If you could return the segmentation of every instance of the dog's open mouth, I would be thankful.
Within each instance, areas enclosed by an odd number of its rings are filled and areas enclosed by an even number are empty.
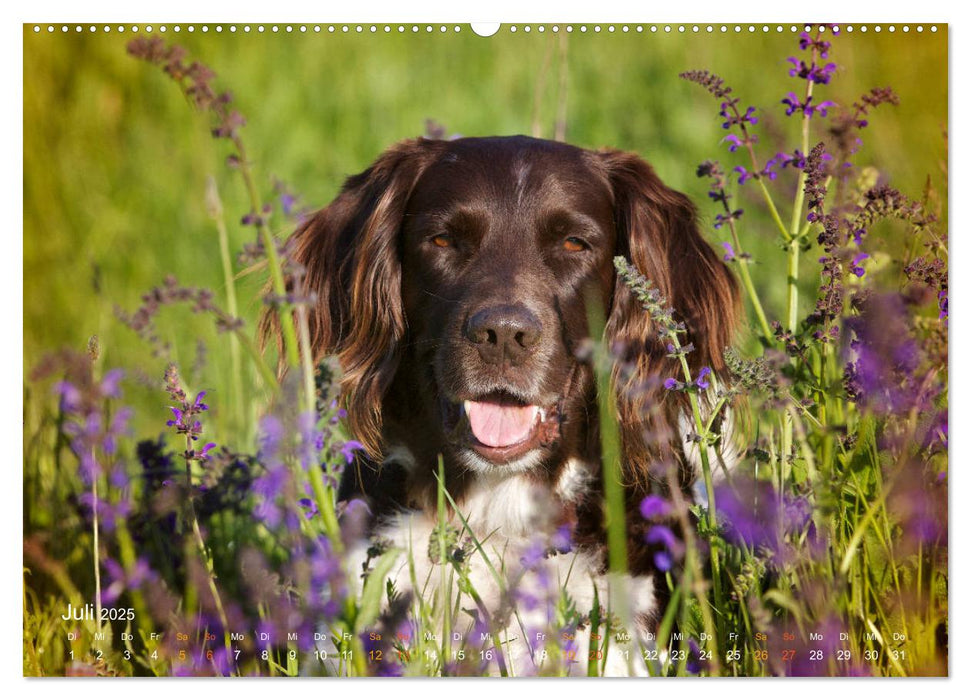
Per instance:
[[[548,447],[559,438],[559,403],[543,406],[527,403],[508,393],[499,391],[457,403],[447,402],[444,412],[445,426],[452,442],[470,448],[489,461],[500,464],[510,462],[539,447]]]

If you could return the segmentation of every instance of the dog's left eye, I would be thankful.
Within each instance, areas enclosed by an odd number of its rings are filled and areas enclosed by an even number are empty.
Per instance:
[[[584,240],[574,236],[565,238],[562,245],[564,250],[571,252],[580,252],[588,249],[588,246]]]
[[[447,248],[452,246],[453,242],[451,236],[444,234],[440,234],[430,239],[433,244],[438,247],[443,248]]]

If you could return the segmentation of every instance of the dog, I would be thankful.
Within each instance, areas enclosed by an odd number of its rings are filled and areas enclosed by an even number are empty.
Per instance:
[[[431,599],[441,594],[439,570],[428,543],[436,537],[439,464],[444,472],[451,522],[475,543],[465,564],[480,601],[470,608],[496,622],[511,605],[483,560],[521,562],[538,539],[549,538],[541,563],[579,611],[587,613],[621,584],[640,639],[650,639],[663,613],[668,589],[655,565],[638,506],[649,493],[670,494],[671,482],[657,465],[677,469],[677,487],[688,494],[695,479],[684,394],[664,390],[663,379],[680,376],[680,368],[634,295],[617,279],[613,259],[621,255],[656,285],[687,330],[690,369],[724,373],[723,351],[731,342],[739,317],[739,294],[732,273],[699,232],[695,208],[686,196],[666,186],[648,163],[635,154],[614,150],[593,151],[558,142],[515,136],[448,140],[411,139],[390,147],[365,171],[349,178],[335,201],[312,216],[295,232],[290,255],[303,269],[306,289],[315,299],[308,321],[314,358],[338,357],[350,431],[367,452],[343,477],[339,498],[363,497],[372,509],[374,539],[412,552],[390,574],[397,588]],[[604,343],[615,354],[613,381],[622,455],[622,479],[627,512],[627,574],[620,583],[608,578],[596,378],[590,355],[590,317],[605,318]],[[524,672],[542,672],[543,658],[530,635],[543,621],[521,616],[495,645]],[[623,653],[618,635],[602,667],[608,675],[644,672],[639,653]],[[590,626],[580,624],[580,657],[572,672],[586,673]]]

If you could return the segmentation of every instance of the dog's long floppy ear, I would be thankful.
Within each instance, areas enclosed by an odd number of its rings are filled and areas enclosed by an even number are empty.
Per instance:
[[[660,290],[688,331],[682,344],[691,343],[695,348],[687,357],[694,377],[703,365],[718,373],[724,369],[723,351],[732,341],[739,314],[739,290],[731,272],[699,232],[694,205],[686,196],[667,187],[647,163],[634,154],[606,150],[599,154],[614,195],[614,207],[617,230],[617,254],[625,257]],[[668,377],[682,378],[679,362],[668,354],[649,317],[625,285],[617,281],[606,329],[608,338],[626,351],[626,358],[634,370],[623,386],[618,386],[624,452],[631,469],[645,477],[647,465],[637,463],[652,451],[644,440],[645,428],[657,434],[664,426],[674,429],[684,407],[678,401],[667,401],[660,417],[657,409],[666,393],[659,383]]]
[[[398,238],[407,202],[417,180],[436,153],[436,142],[420,139],[401,142],[385,151],[366,171],[348,178],[340,194],[332,203],[309,218],[293,235],[290,244],[291,256],[305,271],[302,293],[315,296],[309,319],[312,352],[316,363],[326,355],[337,355],[343,370],[342,393],[346,399],[350,427],[356,439],[363,443],[372,457],[380,457],[381,402],[397,368],[399,346],[406,328],[401,299],[401,273]],[[263,328],[270,329],[273,319],[264,316]]]

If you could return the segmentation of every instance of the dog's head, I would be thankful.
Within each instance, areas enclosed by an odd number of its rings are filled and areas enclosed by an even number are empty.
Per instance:
[[[609,340],[635,370],[617,383],[626,464],[636,478],[648,467],[647,415],[658,416],[655,404],[673,405],[659,413],[674,421],[679,410],[657,388],[664,377],[678,374],[643,309],[623,285],[617,285],[612,259],[622,254],[659,287],[689,330],[691,365],[722,368],[721,351],[729,343],[736,319],[737,290],[730,272],[699,234],[690,200],[665,186],[646,162],[631,154],[614,151],[594,152],[559,143],[522,137],[406,141],[389,149],[366,171],[349,179],[340,195],[296,232],[295,258],[305,267],[307,285],[317,300],[310,324],[314,355],[337,354],[344,371],[343,388],[353,432],[375,458],[395,447],[414,471],[432,474],[440,453],[457,474],[533,472],[551,474],[571,457],[596,458],[596,416],[592,370],[578,355],[587,337],[589,304],[600,306]]]

